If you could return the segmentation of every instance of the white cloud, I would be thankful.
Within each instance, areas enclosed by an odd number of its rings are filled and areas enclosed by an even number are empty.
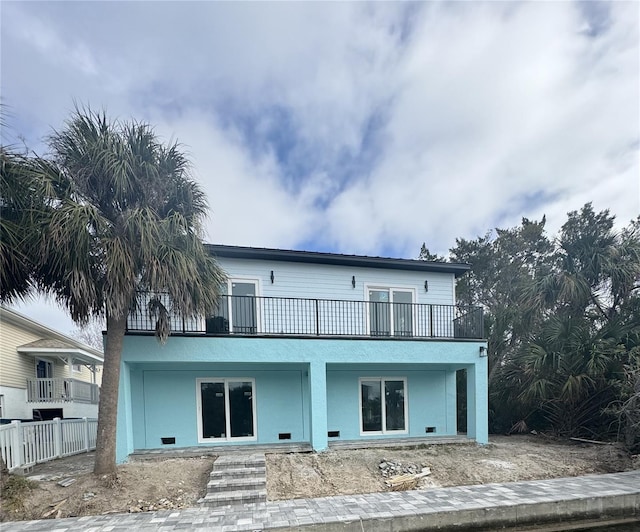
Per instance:
[[[52,125],[59,128],[72,107],[72,99],[108,109],[111,115],[149,120],[165,138],[176,137],[187,145],[213,211],[208,227],[210,241],[242,245],[316,248],[352,253],[416,255],[423,240],[434,251],[446,251],[458,236],[472,238],[495,226],[510,227],[522,217],[539,218],[546,212],[549,228],[558,229],[569,212],[592,200],[597,209],[610,208],[623,224],[640,212],[639,164],[640,116],[638,3],[608,2],[585,18],[585,8],[576,3],[259,3],[171,2],[66,3],[6,1],[2,3],[2,95],[15,119],[10,121],[34,148]]]
[[[421,25],[396,72],[403,90],[397,95],[388,128],[390,141],[384,157],[369,179],[356,182],[332,206],[328,219],[337,221],[331,230],[340,248],[369,250],[387,244],[409,255],[423,238],[434,249],[443,250],[452,245],[456,236],[472,237],[496,224],[507,225],[518,223],[520,217],[545,212],[544,206],[553,207],[556,228],[564,219],[566,212],[593,200],[597,207],[609,207],[625,222],[639,211],[637,146],[631,144],[638,139],[638,58],[637,17],[628,16],[629,5],[612,14],[613,28],[600,40],[588,39],[577,31],[582,23],[572,4],[529,4],[507,5],[508,13],[499,13],[505,6],[481,4],[466,7],[432,6],[421,20]],[[547,198],[542,206],[521,200],[525,197]],[[357,231],[343,230],[351,224]]]

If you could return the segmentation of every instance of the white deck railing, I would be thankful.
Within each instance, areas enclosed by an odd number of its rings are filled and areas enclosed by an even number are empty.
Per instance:
[[[96,447],[97,419],[86,418],[63,420],[57,418],[51,421],[27,422],[13,421],[9,424],[0,426],[0,453],[9,471],[30,467],[36,464],[59,458],[92,450]]]
[[[99,404],[99,385],[71,378],[31,378],[27,380],[27,398],[28,402],[73,402],[80,403]]]

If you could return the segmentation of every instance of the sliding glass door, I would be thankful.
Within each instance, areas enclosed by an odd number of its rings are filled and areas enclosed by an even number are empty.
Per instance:
[[[397,289],[379,289],[377,288],[368,290],[368,302],[369,328],[371,336],[413,336],[413,291]]]
[[[360,383],[360,414],[361,422],[360,426],[361,434],[382,434],[398,432],[407,432],[407,412],[406,389],[406,378],[361,378]]]
[[[207,441],[212,439],[235,440],[251,440],[256,438],[255,408],[254,393],[255,385],[253,379],[231,379],[197,379],[198,398],[198,407],[199,441]]]

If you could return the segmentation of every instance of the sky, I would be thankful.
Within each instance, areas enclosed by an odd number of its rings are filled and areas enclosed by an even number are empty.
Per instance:
[[[416,258],[424,241],[431,252],[445,254],[458,238],[473,239],[496,227],[514,227],[522,218],[539,219],[545,214],[552,235],[566,219],[566,213],[592,201],[596,210],[609,209],[623,226],[640,213],[640,3],[636,2],[207,2],[126,1],[22,2],[0,1],[1,37],[0,89],[5,115],[1,143],[22,146],[46,155],[46,135],[63,127],[76,103],[104,110],[113,118],[149,122],[166,142],[178,140],[193,163],[193,174],[207,194],[210,207],[205,239],[211,243]],[[75,326],[53,303],[37,299],[17,305],[18,311],[68,334]]]

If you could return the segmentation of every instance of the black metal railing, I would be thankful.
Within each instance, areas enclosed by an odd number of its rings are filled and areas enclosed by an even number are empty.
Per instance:
[[[452,338],[483,339],[483,316],[481,307],[466,308],[450,305],[440,305],[315,299],[241,296],[221,296],[217,306],[208,317],[197,319],[184,319],[172,315],[170,324],[172,333],[201,333],[215,335],[259,335],[384,337],[407,338]],[[156,324],[143,305],[128,317],[128,331],[155,331]],[[169,297],[161,295],[160,300],[170,310]]]

